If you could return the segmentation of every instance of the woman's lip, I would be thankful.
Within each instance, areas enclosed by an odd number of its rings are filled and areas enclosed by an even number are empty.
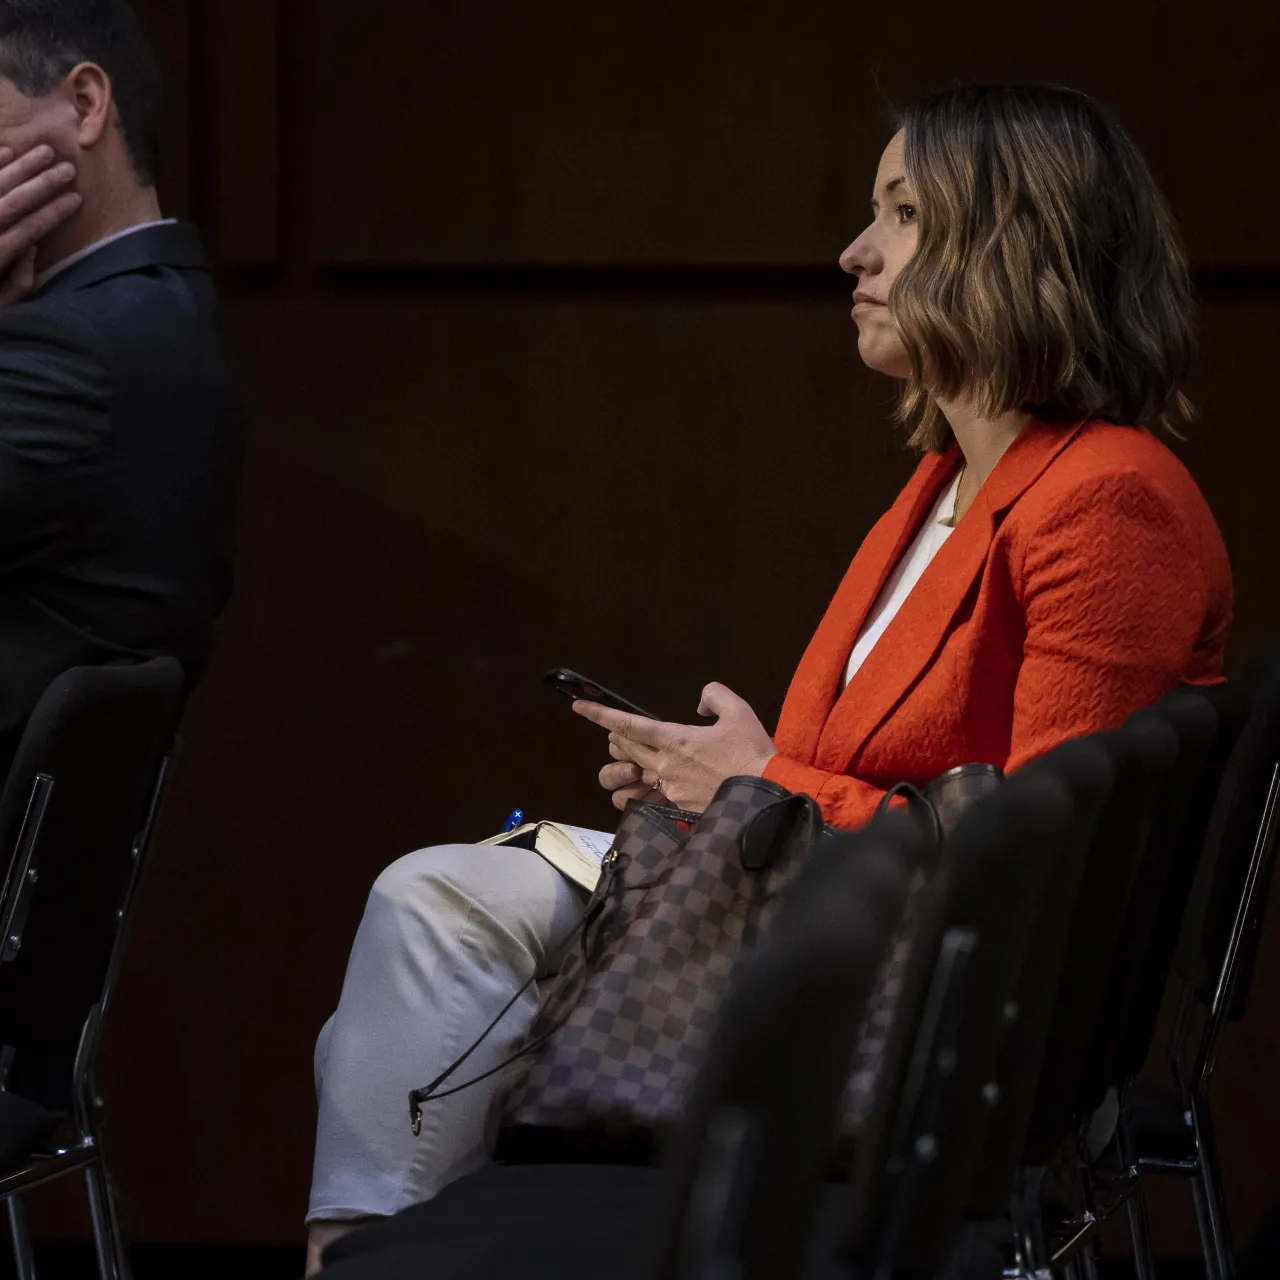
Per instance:
[[[867,299],[855,299],[853,310],[855,312],[861,309],[868,309],[873,308],[882,307],[886,304],[876,301]]]

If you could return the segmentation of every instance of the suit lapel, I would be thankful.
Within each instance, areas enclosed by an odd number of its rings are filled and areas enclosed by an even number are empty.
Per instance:
[[[920,524],[959,465],[958,450],[939,460],[920,487],[911,508],[911,518],[902,520],[885,565],[878,565],[874,589],[867,580],[856,593],[856,622],[850,634],[829,633],[824,676],[830,668],[832,701],[809,760],[820,768],[842,773],[875,730],[886,719],[932,661],[950,629],[955,616],[981,574],[1001,518],[1078,432],[1081,427],[1052,427],[1033,422],[1008,449],[958,526],[937,554],[851,682],[836,699],[839,677],[857,634],[888,575],[909,546]]]
[[[954,448],[943,455],[931,454],[923,459],[889,511],[875,525],[861,544],[797,669],[781,713],[775,740],[779,750],[790,758],[812,765],[823,728],[840,693],[840,684],[853,644],[883,585],[914,537],[923,519],[960,465],[959,449]]]

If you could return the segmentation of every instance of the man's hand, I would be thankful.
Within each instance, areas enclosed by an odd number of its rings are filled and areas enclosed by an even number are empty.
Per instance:
[[[34,286],[36,256],[40,242],[81,208],[82,196],[68,189],[77,175],[71,162],[59,161],[52,147],[42,144],[16,158],[10,148],[0,147],[0,309],[23,298]]]
[[[712,683],[705,687],[699,707],[700,715],[718,717],[714,725],[703,727],[656,722],[579,699],[572,704],[575,712],[610,731],[609,752],[616,762],[601,769],[600,783],[612,793],[614,806],[622,809],[630,799],[661,799],[688,811],[703,812],[724,779],[735,776],[759,776],[776,750],[766,730],[745,701],[720,684]]]

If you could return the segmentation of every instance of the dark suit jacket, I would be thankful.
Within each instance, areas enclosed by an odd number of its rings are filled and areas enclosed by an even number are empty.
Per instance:
[[[195,228],[179,223],[140,230],[75,262],[32,296],[0,313],[0,769],[6,770],[26,719],[49,681],[68,667],[175,655],[193,680],[199,676],[209,651],[214,623],[229,593],[234,519],[243,445],[243,400],[226,345],[209,269]]]

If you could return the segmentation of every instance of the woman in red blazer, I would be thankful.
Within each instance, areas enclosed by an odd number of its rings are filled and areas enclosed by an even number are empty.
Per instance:
[[[1189,273],[1175,226],[1136,148],[1116,124],[1085,96],[1054,88],[948,90],[910,109],[879,163],[871,224],[840,258],[857,282],[853,314],[865,363],[903,382],[901,415],[926,453],[910,482],[863,543],[796,671],[772,740],[746,703],[718,684],[706,687],[699,713],[718,717],[711,727],[660,724],[578,701],[576,711],[610,730],[611,763],[600,775],[618,805],[657,793],[685,808],[701,810],[726,776],[760,774],[817,798],[828,821],[851,828],[869,819],[887,788],[900,781],[920,783],[963,761],[990,761],[1010,771],[1068,738],[1114,726],[1179,683],[1217,682],[1231,613],[1231,572],[1217,527],[1193,480],[1169,450],[1141,424],[1168,424],[1188,408],[1180,393],[1193,339]]]
[[[913,108],[884,154],[875,184],[872,223],[841,257],[857,281],[854,312],[862,358],[903,385],[900,416],[925,456],[911,482],[864,542],[798,668],[773,739],[741,698],[714,684],[702,696],[713,726],[658,725],[579,701],[577,710],[609,729],[613,761],[600,776],[619,804],[656,790],[684,808],[702,809],[725,777],[759,773],[816,796],[829,821],[851,827],[868,820],[887,787],[980,759],[1011,769],[1066,738],[1113,725],[1180,682],[1218,680],[1230,608],[1230,575],[1218,532],[1192,480],[1150,430],[1176,417],[1191,346],[1192,306],[1187,267],[1171,220],[1139,156],[1121,130],[1085,97],[1055,88],[950,90]],[[309,1272],[318,1269],[321,1247],[355,1225],[424,1199],[481,1162],[486,1085],[446,1095],[429,1107],[419,1139],[402,1120],[406,1092],[444,1069],[470,1044],[469,1067],[482,1077],[517,1044],[533,1019],[538,993],[520,984],[554,973],[580,919],[583,895],[531,850],[450,844],[407,854],[377,878],[356,938],[337,1010],[316,1046],[319,1117],[309,1220]],[[484,1031],[504,1009],[501,1035]]]

